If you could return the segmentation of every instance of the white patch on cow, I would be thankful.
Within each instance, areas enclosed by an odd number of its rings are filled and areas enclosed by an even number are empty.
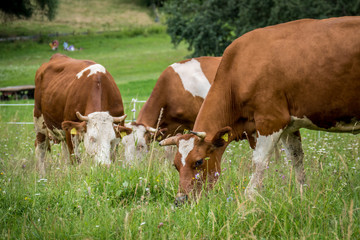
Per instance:
[[[194,139],[193,137],[187,140],[181,139],[179,142],[179,150],[178,150],[181,155],[181,161],[184,167],[186,163],[186,159],[189,153],[193,150],[194,146]]]
[[[267,136],[263,136],[259,134],[258,135],[255,149],[253,153],[253,161],[255,164],[266,161],[271,155],[275,146],[279,140],[283,130],[279,130],[279,131]]]
[[[190,92],[194,97],[197,96],[202,97],[200,98],[205,98],[211,86],[208,80],[203,72],[201,68],[200,62],[195,59],[190,60],[184,63],[175,63],[171,65],[175,72],[179,74],[180,77],[185,90]]]
[[[142,158],[146,153],[148,149],[145,137],[146,130],[145,126],[141,125],[137,125],[137,126],[129,124],[126,124],[125,126],[132,129],[132,133],[123,137],[121,141],[124,146],[125,150],[125,157],[127,162],[129,163],[134,160]]]
[[[98,64],[94,64],[92,65],[91,65],[87,67],[81,71],[76,75],[78,79],[81,77],[82,77],[83,73],[89,70],[90,70],[89,74],[86,76],[88,77],[92,75],[97,73],[98,72],[104,73],[105,75],[106,71],[106,70],[102,65]]]
[[[87,123],[87,130],[84,136],[84,143],[85,149],[88,154],[93,155],[95,159],[98,163],[105,164],[111,164],[110,155],[111,147],[111,143],[116,137],[115,132],[113,128],[113,117],[107,112],[95,112],[88,115],[89,119]]]
[[[42,114],[41,115],[39,118],[35,117],[33,118],[34,122],[35,132],[37,133],[41,133],[45,135],[47,134],[47,132],[46,128],[44,124],[44,118]]]
[[[257,192],[256,188],[262,186],[263,175],[274,148],[281,136],[284,130],[279,130],[279,131],[267,136],[263,136],[258,133],[255,149],[253,153],[253,163],[255,166],[255,171],[251,178],[249,183],[245,191],[245,195],[251,199],[252,199]]]
[[[291,116],[291,122],[288,128],[291,131],[297,130],[301,128],[305,128],[313,130],[325,131],[329,132],[350,133],[356,134],[360,133],[360,121],[355,119],[354,119],[349,123],[337,122],[335,126],[328,129],[321,128],[317,126],[309,119],[305,116],[303,118],[299,118],[294,116]]]

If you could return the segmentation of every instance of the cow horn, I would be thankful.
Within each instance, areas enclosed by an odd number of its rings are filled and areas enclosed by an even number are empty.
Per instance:
[[[89,119],[89,117],[81,115],[80,112],[77,111],[76,114],[77,118],[82,121],[88,121]]]
[[[155,133],[156,131],[156,129],[151,127],[146,127],[146,130],[152,133]]]
[[[190,133],[191,133],[201,138],[201,139],[205,139],[206,135],[206,132],[198,132],[190,131]]]
[[[113,117],[113,122],[115,123],[119,123],[123,121],[124,121],[127,116],[125,113],[123,116],[119,117]]]
[[[161,146],[176,145],[177,141],[179,137],[179,134],[178,136],[174,136],[169,138],[167,138],[159,142],[160,147]]]

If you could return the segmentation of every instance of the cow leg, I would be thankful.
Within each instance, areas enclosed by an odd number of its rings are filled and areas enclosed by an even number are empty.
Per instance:
[[[71,135],[71,140],[73,148],[73,151],[75,158],[78,163],[82,162],[81,161],[79,146],[80,142],[79,137],[78,135]]]
[[[69,154],[70,161],[73,165],[74,163],[74,161],[72,156],[74,152],[73,142],[70,132],[66,131],[66,142]]]
[[[274,150],[274,154],[275,162],[280,162],[281,158],[281,155],[279,143],[275,145]]]
[[[35,151],[36,157],[38,161],[38,165],[39,173],[41,178],[45,176],[45,167],[46,149],[47,151],[49,147],[48,142],[46,139],[46,135],[45,135],[41,133],[37,133],[36,136],[36,141],[35,145],[36,145]]]
[[[283,130],[279,130],[279,131],[267,136],[258,135],[256,145],[253,155],[253,163],[255,166],[255,171],[251,178],[251,179],[245,191],[245,196],[250,199],[254,200],[254,196],[257,192],[257,188],[261,188],[262,184],[264,172],[267,167],[275,146],[279,140]]]
[[[284,133],[284,135],[282,135],[281,140],[284,146],[287,158],[291,161],[294,168],[297,181],[302,185],[305,183],[305,174],[304,170],[303,161],[304,155],[301,142],[300,131],[295,131],[297,132],[288,133]]]
[[[70,155],[68,147],[68,145],[66,144],[67,143],[62,141],[61,144],[61,150],[62,154],[63,162],[66,164],[70,162]]]
[[[49,139],[48,137],[46,128],[44,124],[43,116],[42,115],[39,117],[35,117],[34,115],[34,125],[36,134],[35,149],[35,154],[38,161],[38,166],[40,177],[45,177],[45,166],[46,150],[50,149]]]

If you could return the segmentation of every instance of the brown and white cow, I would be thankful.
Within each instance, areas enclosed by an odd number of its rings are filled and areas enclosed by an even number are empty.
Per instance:
[[[85,149],[88,154],[93,155],[95,160],[99,163],[110,164],[110,155],[114,153],[115,146],[120,142],[120,131],[132,131],[121,126],[113,124],[123,122],[125,118],[122,100],[119,90],[110,74],[103,66],[92,61],[84,60],[76,60],[61,54],[54,54],[51,58],[49,62],[42,64],[36,73],[35,80],[35,97],[34,120],[36,135],[36,155],[39,161],[39,166],[40,174],[45,175],[45,156],[46,150],[50,150],[49,138],[62,143],[62,149],[65,156],[68,160],[75,149],[75,155],[79,155],[77,146],[80,140],[84,140]],[[114,128],[118,131],[117,135]]]
[[[126,124],[127,127],[132,128],[133,132],[129,135],[122,138],[122,142],[125,147],[125,155],[128,162],[141,157],[148,151],[148,147],[156,128],[161,109],[164,109],[159,124],[160,130],[156,137],[158,141],[162,140],[165,136],[181,133],[186,129],[192,129],[197,115],[203,101],[209,90],[215,76],[216,71],[221,61],[221,57],[200,57],[186,60],[172,64],[163,71],[158,80],[149,98],[140,111],[136,123]]]
[[[305,181],[303,162],[304,156],[299,135],[300,128],[333,132],[344,132],[358,134],[360,130],[360,17],[343,17],[320,20],[305,19],[263,28],[252,31],[235,40],[225,51],[213,84],[201,108],[194,126],[194,133],[162,140],[161,145],[177,144],[178,148],[174,163],[180,174],[180,192],[177,199],[183,201],[186,195],[206,181],[211,182],[210,186],[216,181],[221,170],[221,157],[229,142],[235,139],[248,139],[253,149],[253,161],[256,169],[245,191],[246,196],[252,198],[262,184],[264,171],[276,143],[281,140],[286,150],[287,157],[292,161],[298,182],[302,185]]]

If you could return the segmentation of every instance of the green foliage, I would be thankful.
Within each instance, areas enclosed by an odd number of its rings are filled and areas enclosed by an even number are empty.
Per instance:
[[[360,0],[319,0],[315,1],[311,0],[293,0],[289,1],[281,0],[266,0],[262,1],[254,0],[191,0],[179,1],[173,0],[166,3],[164,9],[168,16],[167,19],[168,32],[172,39],[173,44],[177,45],[182,41],[189,43],[189,50],[193,51],[192,56],[197,56],[210,55],[221,56],[226,47],[236,38],[253,29],[304,18],[323,18],[350,15],[360,15]]]
[[[231,42],[235,37],[234,27],[240,5],[238,0],[218,0],[198,1],[186,0],[184,1],[171,1],[165,4],[164,9],[169,16],[167,17],[168,32],[171,37],[174,44],[177,45],[184,40],[189,44],[189,50],[194,50],[192,56],[199,56],[210,55],[221,56],[223,51]]]
[[[7,17],[28,18],[30,18],[36,11],[40,11],[42,16],[43,15],[45,16],[50,20],[54,19],[58,5],[58,0],[38,0],[34,1],[28,0],[13,0],[11,1],[1,1],[0,6],[0,11],[1,11],[6,14]]]

